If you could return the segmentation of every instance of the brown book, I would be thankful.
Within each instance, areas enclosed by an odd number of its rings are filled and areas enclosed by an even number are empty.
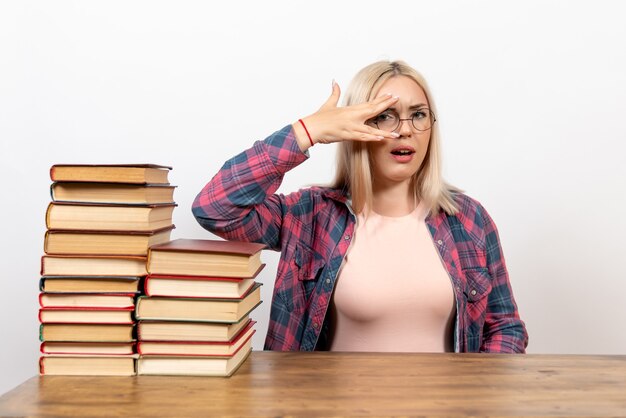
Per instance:
[[[39,303],[42,308],[134,308],[134,294],[89,294],[67,293],[40,293],[39,298]]]
[[[81,323],[104,324],[130,324],[134,323],[133,316],[133,307],[129,308],[43,308],[39,310],[39,321],[42,323],[69,323],[74,324]]]
[[[153,231],[165,228],[172,227],[172,216],[176,204],[152,205],[135,206],[112,204],[95,204],[54,202],[49,204],[46,213],[46,227],[51,230],[105,231],[129,232],[138,231]]]
[[[148,297],[142,296],[137,300],[136,315],[137,319],[144,320],[200,321],[213,322],[223,322],[234,323],[239,321],[261,303],[260,296],[260,284],[256,283],[250,291],[241,298],[235,299],[218,298],[204,299],[157,297]]]
[[[134,341],[133,334],[134,324],[76,324],[46,323],[40,325],[40,341],[46,341],[69,342],[73,341],[78,342],[130,342]]]
[[[213,298],[217,297],[230,298],[238,298],[242,296],[255,284],[254,277],[245,279],[239,278],[191,276],[155,275],[147,275],[145,282],[145,294],[148,296],[162,296],[177,297],[200,298]],[[255,275],[256,277],[265,265],[262,265]]]
[[[47,293],[56,292],[93,293],[138,293],[140,290],[140,278],[131,276],[127,277],[122,276],[118,277],[108,276],[45,276],[40,278],[40,290]]]
[[[132,376],[136,374],[135,367],[135,355],[127,356],[88,356],[70,355],[66,356],[56,355],[49,355],[40,357],[39,367],[41,375],[57,375],[80,376]]]
[[[262,265],[260,257],[261,251],[265,246],[262,244],[245,242],[214,240],[184,239],[178,239],[150,248],[148,256],[148,270],[150,274],[173,275],[204,276],[248,278],[255,277]]]
[[[93,275],[94,276],[144,276],[147,274],[146,269],[146,258],[137,256],[93,256],[73,255],[69,256],[63,255],[47,255],[42,256],[41,269],[41,274],[45,276],[64,276],[68,275],[83,276]]]
[[[158,321],[139,321],[137,324],[137,335],[139,340],[172,341],[185,341],[226,342],[230,341],[244,328],[249,324],[251,320],[248,316],[244,316],[239,322],[232,323],[194,322]]]
[[[163,184],[169,184],[168,179],[169,172],[173,167],[153,164],[105,164],[101,165],[91,164],[54,164],[50,170],[50,177],[52,181],[94,182],[133,183],[142,184],[146,183]]]
[[[155,185],[151,184],[141,185],[120,184],[112,183],[72,183],[58,182],[51,185],[51,196],[53,201],[97,203],[142,204],[157,204],[174,203],[173,197],[176,186]]]
[[[141,355],[180,356],[232,356],[246,343],[250,340],[255,332],[253,326],[255,322],[251,321],[232,341],[223,342],[173,341],[166,342],[164,341],[146,341],[142,340],[137,343],[137,353]]]
[[[175,225],[171,225],[165,228],[153,231],[130,231],[122,233],[115,231],[72,231],[50,230],[46,232],[44,240],[44,252],[48,254],[70,254],[93,255],[130,255],[147,256],[148,247],[169,241]]]
[[[141,356],[137,361],[137,375],[184,375],[207,376],[220,376],[224,377],[231,376],[240,366],[246,359],[252,350],[251,342],[249,339],[232,357],[194,357],[190,356],[184,357]]]
[[[41,353],[46,354],[61,354],[96,355],[105,355],[109,356],[120,355],[131,355],[135,353],[135,342],[113,343],[75,342],[57,342],[45,341],[40,346]]]

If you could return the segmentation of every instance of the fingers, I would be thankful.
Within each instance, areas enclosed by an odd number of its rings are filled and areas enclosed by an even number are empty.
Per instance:
[[[368,142],[375,141],[379,141],[387,139],[394,139],[399,137],[399,134],[395,132],[390,132],[382,130],[366,125],[360,125],[354,130],[355,134],[351,135],[353,140]]]
[[[398,101],[399,97],[386,94],[376,98],[368,103],[371,116],[374,116],[379,114],[391,106]]]

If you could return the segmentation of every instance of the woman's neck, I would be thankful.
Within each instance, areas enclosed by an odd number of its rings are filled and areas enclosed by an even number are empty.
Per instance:
[[[390,185],[380,186],[374,185],[373,196],[373,205],[372,210],[380,215],[394,217],[407,215],[413,211],[417,204],[408,182]]]

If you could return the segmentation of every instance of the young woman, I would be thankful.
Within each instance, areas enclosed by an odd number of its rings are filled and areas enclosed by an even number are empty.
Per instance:
[[[260,242],[281,253],[274,291],[265,348],[272,350],[302,350],[524,353],[528,337],[514,301],[496,227],[482,205],[441,180],[439,138],[434,102],[424,79],[406,63],[380,61],[365,67],[355,76],[347,92],[344,107],[337,106],[341,91],[334,81],[331,96],[317,112],[281,129],[228,161],[198,195],[192,207],[196,219],[205,228],[227,239]],[[311,187],[287,195],[275,194],[285,174],[309,158],[308,147],[339,141],[336,179],[329,187]]]

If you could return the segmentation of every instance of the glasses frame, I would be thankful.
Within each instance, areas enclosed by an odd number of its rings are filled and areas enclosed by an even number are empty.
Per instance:
[[[417,131],[421,132],[425,132],[431,129],[437,120],[435,115],[433,111],[429,108],[423,108],[420,110],[428,109],[429,114],[432,122],[430,126],[426,129],[420,129],[416,127],[413,121],[413,117],[409,118],[400,118],[398,113],[394,111],[388,109],[380,113],[382,114],[388,111],[392,111],[394,113],[398,116],[398,123],[395,128],[387,132],[394,132],[399,129],[403,121],[410,121],[411,126]],[[374,117],[371,121],[378,129],[385,130],[378,126],[378,121],[377,123]]]

